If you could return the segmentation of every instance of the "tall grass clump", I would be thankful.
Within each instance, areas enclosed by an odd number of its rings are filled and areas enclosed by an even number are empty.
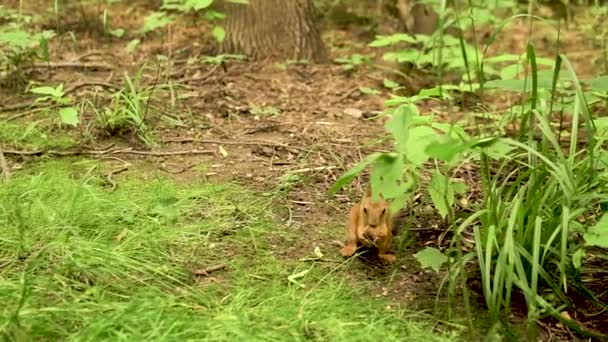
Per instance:
[[[598,134],[580,82],[565,56],[557,56],[551,88],[547,93],[546,106],[540,106],[539,74],[536,68],[534,49],[529,45],[528,51],[531,73],[529,98],[521,113],[519,139],[501,139],[512,149],[497,161],[491,161],[485,154],[480,160],[483,200],[482,208],[474,215],[477,220],[467,220],[458,231],[464,230],[468,224],[473,226],[475,233],[477,261],[481,275],[484,298],[494,321],[507,319],[515,290],[523,293],[528,311],[529,334],[534,337],[535,320],[544,315],[551,315],[579,333],[592,336],[599,336],[586,330],[561,313],[575,307],[569,294],[572,290],[584,294],[602,310],[607,308],[580,279],[581,255],[590,246],[583,237],[596,227],[592,226],[602,214],[602,205],[608,201],[603,173],[606,169],[604,143],[607,136]],[[569,133],[552,127],[552,109],[564,94],[560,89],[570,89],[571,115],[561,114],[559,119],[563,127],[570,127]],[[559,78],[561,62],[565,60],[567,78]],[[559,137],[568,135],[570,139],[563,144]],[[604,247],[608,244],[604,235]],[[546,295],[550,291],[551,299]]]

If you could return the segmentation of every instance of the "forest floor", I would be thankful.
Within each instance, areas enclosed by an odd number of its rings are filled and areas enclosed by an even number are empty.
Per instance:
[[[66,17],[63,28],[77,33],[75,42],[66,33],[51,42],[51,66],[40,65],[28,75],[42,86],[64,84],[70,98],[100,103],[108,100],[108,92],[123,86],[124,72],[133,77],[144,64],[141,84],[155,85],[148,118],[156,146],[145,146],[132,134],[109,136],[91,124],[97,115],[86,105],[79,128],[58,127],[56,110],[20,106],[31,103],[34,97],[8,88],[0,88],[0,141],[13,175],[0,194],[5,213],[28,202],[29,214],[14,214],[16,231],[2,238],[2,245],[21,245],[20,250],[0,253],[0,293],[3,299],[21,288],[25,304],[15,297],[3,309],[4,331],[14,336],[108,338],[205,338],[209,340],[254,339],[373,340],[429,340],[430,330],[437,340],[465,338],[466,315],[459,301],[448,306],[443,273],[422,269],[412,255],[425,246],[439,244],[446,226],[424,197],[419,199],[408,219],[409,229],[401,238],[395,265],[383,266],[361,260],[344,260],[339,254],[348,208],[358,200],[366,183],[364,177],[332,197],[327,190],[339,176],[371,152],[390,148],[383,139],[383,121],[369,118],[385,109],[382,104],[390,92],[381,85],[386,73],[367,66],[348,71],[343,66],[229,61],[225,66],[187,62],[205,54],[198,27],[187,22],[172,26],[170,34],[150,34],[133,53],[125,51],[129,39],[110,38]],[[592,32],[575,23],[561,33],[561,51],[570,58],[580,78],[593,77],[598,67],[589,62],[600,51],[588,37]],[[512,103],[506,95],[448,105],[433,100],[419,104],[422,113],[434,114],[448,122],[467,122],[479,102],[497,114]],[[333,58],[356,53],[376,53],[351,31],[332,29],[324,33]],[[528,35],[527,22],[510,24],[491,53],[524,53]],[[543,58],[554,56],[554,31],[539,24],[532,39]],[[133,32],[142,21],[116,4],[109,7],[114,25]],[[570,340],[576,337],[558,323],[548,320],[539,323],[543,340]],[[487,331],[481,293],[473,302],[476,340]],[[474,200],[479,187],[474,169],[460,175],[472,191],[460,199],[463,204]],[[413,75],[406,86],[412,91],[433,85],[421,75]],[[63,156],[42,151],[76,151]],[[157,60],[160,53],[173,63]]]

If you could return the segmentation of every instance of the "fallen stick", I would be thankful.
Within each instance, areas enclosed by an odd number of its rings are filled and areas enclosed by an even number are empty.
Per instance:
[[[116,170],[114,170],[110,172],[106,175],[106,178],[108,182],[111,186],[111,190],[109,191],[114,191],[118,185],[113,179],[112,177],[120,173],[128,170],[129,166],[130,165],[124,165],[124,166]]]
[[[331,170],[337,168],[337,166],[324,166],[320,167],[306,168],[289,171],[291,173],[305,173],[315,171],[320,171]]]
[[[223,269],[227,267],[227,264],[219,264],[217,265],[205,268],[200,269],[193,271],[193,274],[201,276],[206,276],[210,274],[212,272],[217,271]]]
[[[178,143],[186,143],[191,142],[195,143],[212,144],[235,145],[256,145],[271,146],[291,148],[292,146],[286,144],[270,141],[261,141],[250,140],[246,141],[224,140],[205,139],[187,138],[167,138],[162,140],[165,143],[169,142]]]
[[[50,62],[46,63],[36,63],[31,66],[37,68],[47,68],[45,67],[54,68],[74,68],[87,69],[110,70],[114,70],[113,66],[106,64],[97,63],[75,62]]]
[[[46,155],[44,154],[62,156],[87,155],[101,155],[124,154],[146,155],[155,156],[168,156],[177,155],[200,154],[215,154],[215,151],[203,150],[175,151],[168,151],[164,152],[160,151],[147,151],[135,150],[128,148],[129,149],[107,150],[87,150],[65,151],[43,150],[24,151],[16,150],[4,150],[4,154],[21,155]]]

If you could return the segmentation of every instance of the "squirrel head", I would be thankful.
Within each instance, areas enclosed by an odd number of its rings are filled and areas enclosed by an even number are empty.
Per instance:
[[[380,200],[374,203],[372,199],[371,185],[367,190],[365,195],[361,202],[360,208],[363,225],[366,231],[365,235],[373,241],[384,238],[387,234],[385,230],[390,229],[387,223],[390,220],[389,215],[389,203],[383,197],[380,193]]]

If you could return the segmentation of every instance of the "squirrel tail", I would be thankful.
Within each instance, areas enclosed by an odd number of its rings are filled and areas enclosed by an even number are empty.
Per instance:
[[[392,218],[392,235],[395,236],[399,235],[402,231],[404,227],[406,217],[408,213],[406,208],[401,208],[394,215]]]

